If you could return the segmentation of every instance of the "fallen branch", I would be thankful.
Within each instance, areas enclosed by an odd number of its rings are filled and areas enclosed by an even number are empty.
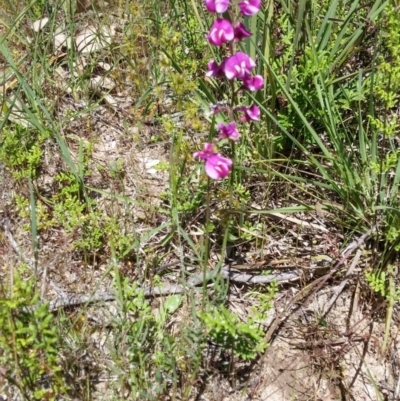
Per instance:
[[[293,272],[287,273],[264,275],[254,275],[238,273],[231,270],[229,264],[222,267],[220,271],[223,278],[235,282],[251,284],[267,284],[275,281],[279,284],[300,280],[300,273]],[[94,303],[113,301],[117,298],[115,295],[109,292],[97,291],[89,295],[84,295],[74,294],[69,296],[55,286],[56,290],[64,295],[49,302],[49,308],[51,312],[61,308],[72,307]],[[203,284],[204,278],[203,274],[191,276],[185,284],[173,284],[165,283],[155,287],[150,287],[138,288],[137,291],[143,291],[144,297],[149,297],[164,296],[174,294],[181,294],[190,289],[194,289],[198,290],[197,287]],[[1,227],[5,233],[10,244],[19,257],[30,266],[32,265],[22,254],[18,245],[14,239],[7,222],[2,221]],[[218,273],[218,268],[209,272],[206,276],[207,282],[216,277]]]
[[[333,295],[327,303],[326,303],[323,315],[321,315],[325,317],[347,284],[354,271],[354,270],[358,263],[361,255],[361,251],[358,249],[349,269],[347,271],[345,277],[342,281],[340,285],[336,287],[335,291]]]
[[[231,281],[250,284],[266,284],[275,281],[279,284],[283,284],[301,279],[299,273],[290,273],[263,275],[256,275],[242,274],[230,271],[228,266],[224,266],[221,270],[222,277]],[[95,292],[90,295],[73,295],[69,297],[61,297],[51,301],[48,308],[52,311],[62,308],[71,307],[92,303],[112,301],[116,299],[114,294],[107,292]],[[163,296],[175,294],[181,294],[189,289],[193,289],[197,290],[197,287],[203,284],[203,274],[190,277],[186,285],[180,284],[170,284],[166,283],[155,287],[146,287],[137,289],[138,292],[143,291],[144,297],[150,297]],[[215,269],[206,275],[206,280],[209,281],[216,277],[218,272]]]
[[[301,275],[295,272],[291,272],[278,274],[260,275],[254,275],[238,273],[230,270],[224,267],[221,272],[223,278],[227,279],[231,281],[249,284],[267,284],[275,281],[279,284],[287,283],[299,280]]]

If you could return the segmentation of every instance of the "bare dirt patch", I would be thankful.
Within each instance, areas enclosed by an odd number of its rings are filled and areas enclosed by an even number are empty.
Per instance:
[[[341,294],[332,309],[324,318],[321,313],[329,298],[330,291],[325,290],[315,295],[311,301],[294,312],[281,327],[262,359],[262,365],[256,370],[259,374],[251,392],[254,399],[278,401],[295,400],[341,400],[380,401],[381,394],[388,400],[393,400],[397,385],[399,353],[399,331],[397,326],[392,327],[390,339],[390,347],[386,355],[381,354],[381,346],[385,327],[384,320],[375,313],[371,316],[372,308],[358,305],[355,310],[352,302],[354,292],[349,290]]]

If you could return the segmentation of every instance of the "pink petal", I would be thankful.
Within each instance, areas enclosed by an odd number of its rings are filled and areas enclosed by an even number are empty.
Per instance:
[[[232,166],[232,160],[221,156],[220,154],[215,154],[206,160],[205,165],[205,170],[207,175],[211,178],[217,180],[225,178],[231,170]]]
[[[229,4],[229,0],[205,0],[205,5],[208,11],[216,13],[225,13],[228,8]]]
[[[208,35],[207,34],[207,39],[212,45],[219,46],[234,39],[234,29],[232,25],[228,20],[222,19],[217,19],[213,24]]]
[[[262,89],[264,85],[264,80],[262,76],[261,75],[249,76],[251,75],[247,76],[243,79],[243,89],[246,89],[250,91],[256,91]]]
[[[236,42],[238,42],[245,38],[249,37],[252,35],[251,32],[249,32],[243,24],[243,23],[240,22],[234,29],[234,38]]]
[[[254,15],[260,10],[261,6],[261,0],[244,0],[238,4],[242,14],[247,16],[251,16]]]

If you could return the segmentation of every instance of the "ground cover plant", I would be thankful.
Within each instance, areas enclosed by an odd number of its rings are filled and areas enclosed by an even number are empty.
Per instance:
[[[398,327],[400,223],[399,92],[400,5],[394,0],[290,0],[90,1],[1,0],[0,7],[0,74],[1,96],[0,145],[0,399],[47,400],[271,399],[275,400],[345,399],[397,400],[400,395],[400,365],[397,354]]]

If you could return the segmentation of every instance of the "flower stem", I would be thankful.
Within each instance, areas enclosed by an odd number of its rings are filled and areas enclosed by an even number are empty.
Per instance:
[[[205,228],[205,232],[203,262],[203,272],[202,305],[202,309],[204,312],[206,307],[207,287],[207,271],[209,258],[210,244],[210,224],[211,202],[210,178],[207,178],[207,188],[206,205]]]

